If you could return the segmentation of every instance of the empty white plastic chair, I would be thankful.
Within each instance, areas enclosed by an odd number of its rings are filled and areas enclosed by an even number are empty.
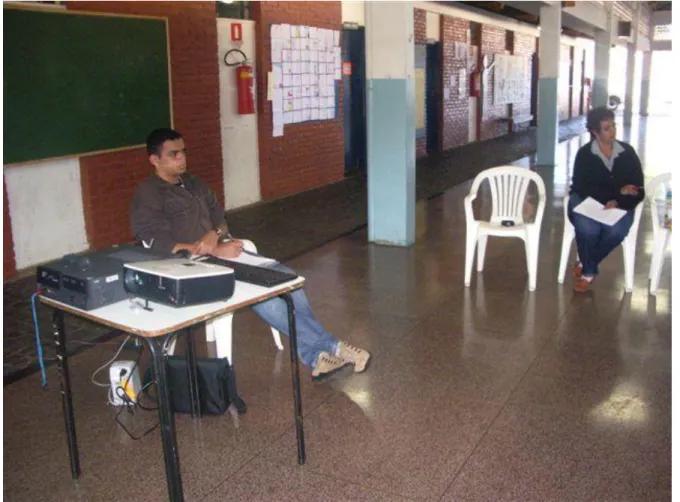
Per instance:
[[[649,290],[649,294],[656,295],[663,266],[666,248],[670,242],[671,234],[671,229],[665,228],[661,223],[661,219],[664,215],[659,212],[659,205],[665,205],[665,199],[667,192],[671,189],[672,173],[666,173],[656,177],[649,182],[647,186],[647,198],[651,204],[652,221],[653,231],[653,246],[652,257],[649,276],[650,281]],[[663,194],[662,204],[658,204],[659,200],[654,198],[657,191]]]
[[[643,204],[641,203],[635,208],[634,219],[628,234],[621,244],[623,251],[624,270],[625,282],[625,291],[628,293],[632,292],[633,286],[634,267],[636,250],[636,243],[640,220]],[[559,284],[563,284],[570,251],[572,242],[575,237],[575,230],[571,222],[568,217],[568,210],[569,194],[564,199],[564,226],[560,264],[557,279]]]
[[[229,313],[212,319],[206,322],[205,326],[206,334],[206,341],[216,343],[216,354],[218,358],[227,358],[232,364],[232,335],[233,313]],[[275,344],[278,350],[284,350],[279,331],[271,327],[271,329]],[[252,241],[240,239],[243,242],[244,250],[254,253],[258,253],[256,247]],[[168,354],[173,355],[177,338],[174,338],[168,348]],[[147,248],[151,246],[142,240],[143,246]]]
[[[482,272],[484,265],[485,253],[488,236],[509,237],[518,237],[524,241],[529,282],[529,290],[534,291],[536,287],[540,229],[545,207],[546,198],[544,182],[538,174],[528,169],[514,166],[501,166],[482,171],[474,180],[469,194],[465,198],[466,232],[465,286],[469,288],[475,251],[477,247],[477,271]],[[488,179],[492,198],[492,213],[489,222],[475,219],[472,205],[482,182]],[[532,181],[536,184],[538,192],[538,204],[534,223],[524,223],[523,212],[527,190]],[[504,221],[512,222],[512,226],[503,226]]]

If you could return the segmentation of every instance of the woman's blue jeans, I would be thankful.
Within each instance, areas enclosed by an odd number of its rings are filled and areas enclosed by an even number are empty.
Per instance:
[[[615,224],[611,226],[596,221],[573,211],[576,206],[584,200],[576,194],[570,194],[568,209],[568,217],[575,229],[575,237],[580,261],[583,267],[583,275],[590,277],[599,274],[599,265],[626,237],[632,225],[634,217],[634,210],[629,211]]]

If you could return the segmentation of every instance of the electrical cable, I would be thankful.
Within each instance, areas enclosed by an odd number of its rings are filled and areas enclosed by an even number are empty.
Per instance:
[[[36,345],[38,361],[40,367],[41,373],[41,386],[46,388],[47,384],[46,371],[44,363],[42,343],[40,337],[36,311],[35,300],[42,292],[38,289],[31,297],[31,308],[32,314],[35,330],[36,341]]]
[[[106,384],[96,381],[95,378],[96,374],[106,367],[113,363],[120,353],[125,346],[126,342],[129,340],[130,336],[127,336],[125,340],[121,344],[119,348],[112,358],[101,366],[92,374],[91,379],[92,383],[100,387],[110,387],[110,384]]]
[[[226,65],[230,67],[237,66],[247,62],[248,60],[246,55],[244,52],[237,48],[233,48],[225,53],[223,60],[225,64]],[[242,60],[238,62],[234,63],[230,63],[227,61],[230,54],[235,52],[239,53],[242,57]]]

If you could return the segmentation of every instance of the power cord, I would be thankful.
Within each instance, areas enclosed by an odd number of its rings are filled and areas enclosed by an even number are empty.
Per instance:
[[[41,385],[44,389],[47,385],[46,371],[44,363],[42,343],[40,338],[39,329],[39,325],[37,319],[35,300],[42,292],[41,290],[37,290],[31,297],[31,308],[35,331],[36,341],[36,346],[39,366],[41,371]]]
[[[146,411],[154,411],[158,408],[147,408],[141,404],[141,397],[146,392],[148,387],[156,382],[151,380],[141,388],[133,400],[123,386],[118,385],[115,390],[116,396],[124,402],[124,406],[121,406],[115,417],[116,421],[132,440],[137,440],[141,439],[160,426],[160,422],[158,422],[139,436],[135,436],[122,422],[120,419],[121,414],[125,411],[132,415],[137,407]],[[132,368],[129,376],[127,380],[124,384],[125,388],[130,383],[135,371],[139,365],[141,357],[141,350]],[[111,397],[112,390],[110,390],[110,401],[114,401]]]

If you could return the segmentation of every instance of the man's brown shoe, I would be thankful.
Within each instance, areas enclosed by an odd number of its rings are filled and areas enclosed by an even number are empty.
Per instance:
[[[315,366],[312,372],[312,380],[319,380],[327,377],[347,366],[351,364],[350,362],[338,357],[331,355],[326,352],[320,352],[316,360]]]
[[[360,373],[366,370],[370,362],[372,356],[368,351],[351,345],[341,340],[338,345],[337,354],[338,357],[354,365],[354,373]]]

